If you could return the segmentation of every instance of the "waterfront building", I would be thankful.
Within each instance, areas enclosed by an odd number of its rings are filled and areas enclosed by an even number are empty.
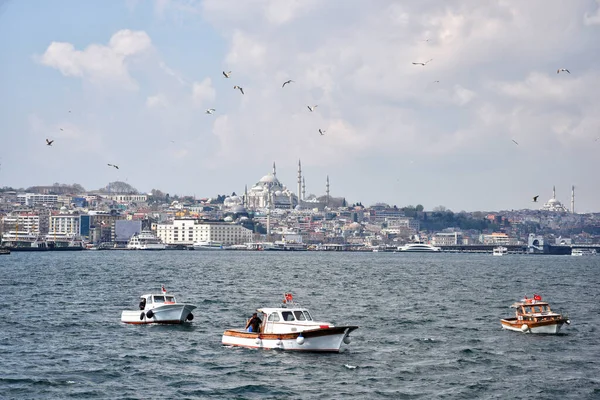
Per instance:
[[[71,236],[80,235],[81,231],[81,215],[63,214],[49,216],[49,223],[48,234],[50,235]]]
[[[59,196],[54,194],[44,194],[24,193],[20,193],[22,194],[17,194],[16,199],[18,204],[30,206],[43,205],[53,205],[59,203]]]
[[[519,244],[518,239],[510,237],[505,233],[499,232],[495,232],[491,234],[484,234],[480,235],[480,243],[487,245],[514,245]]]
[[[205,221],[194,219],[176,219],[170,223],[165,223],[157,224],[157,235],[165,244],[176,244],[191,245],[198,242],[217,242],[225,245],[244,244],[252,241],[252,231],[240,225],[218,221]]]
[[[431,242],[432,245],[434,246],[463,245],[463,232],[438,232],[433,235]]]

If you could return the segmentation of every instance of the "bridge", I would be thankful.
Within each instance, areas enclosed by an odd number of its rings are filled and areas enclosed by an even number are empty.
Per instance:
[[[526,254],[530,253],[537,254],[561,254],[566,255],[571,254],[572,249],[581,249],[594,250],[598,253],[600,253],[600,244],[594,244],[549,245],[549,244],[539,246],[523,244],[519,245],[501,245],[502,246],[507,248],[508,253],[521,254]],[[500,245],[474,244],[472,245],[442,245],[438,246],[443,252],[474,253],[492,253],[494,248],[498,247]]]

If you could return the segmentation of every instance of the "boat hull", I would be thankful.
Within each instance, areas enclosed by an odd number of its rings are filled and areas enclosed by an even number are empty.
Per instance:
[[[121,319],[122,323],[134,324],[138,325],[145,324],[180,324],[189,320],[191,313],[196,307],[196,306],[189,304],[174,304],[170,305],[164,305],[151,309],[153,315],[149,318],[147,315],[149,310],[126,310],[122,312]]]
[[[349,343],[349,339],[348,335],[354,330],[358,328],[357,326],[339,326],[341,327],[323,328],[310,330],[302,332],[298,332],[282,334],[271,334],[253,333],[240,330],[226,330],[223,335],[222,340],[223,345],[251,348],[270,349],[293,351],[322,352],[339,352],[342,344],[348,336],[347,342]],[[298,338],[301,334],[304,339],[302,344],[298,343]]]
[[[515,317],[510,319],[502,319],[501,324],[503,329],[525,333],[546,334],[557,334],[565,323],[569,324],[567,319],[561,318],[553,320],[543,321],[529,321],[517,320]]]

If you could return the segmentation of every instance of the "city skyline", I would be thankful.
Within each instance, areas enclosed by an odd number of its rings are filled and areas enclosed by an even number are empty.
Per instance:
[[[297,162],[301,159],[307,194],[324,195],[327,176],[331,181],[331,195],[367,205],[382,202],[399,207],[421,203],[428,209],[441,205],[455,211],[536,209],[549,199],[555,185],[558,199],[569,208],[572,184],[577,188],[576,212],[597,212],[600,193],[595,172],[599,168],[600,106],[594,89],[600,82],[600,73],[595,67],[600,59],[600,2],[580,0],[567,3],[507,2],[475,5],[466,1],[401,4],[389,0],[368,4],[357,1],[320,3],[315,1],[166,1],[80,2],[68,0],[55,3],[0,2],[0,49],[4,61],[0,78],[0,118],[4,122],[0,136],[0,186],[23,187],[77,182],[90,191],[117,180],[128,182],[142,192],[158,189],[174,194],[209,196],[241,192],[269,172],[274,160],[280,181],[295,193],[297,189]],[[539,194],[538,205],[530,199]]]

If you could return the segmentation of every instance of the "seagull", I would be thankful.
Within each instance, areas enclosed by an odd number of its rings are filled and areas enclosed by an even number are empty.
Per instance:
[[[237,89],[239,89],[242,94],[244,94],[243,88],[239,86],[236,85],[232,88]]]
[[[120,168],[116,165],[111,164],[107,164],[108,166],[113,167],[116,169],[118,169]]]
[[[225,78],[229,78],[232,72],[233,71],[226,72],[224,71],[222,72]]]
[[[435,81],[432,82],[434,83],[439,83],[440,81],[439,80],[435,80]]]
[[[533,202],[537,202],[537,200],[539,196],[540,195],[537,195],[533,197]]]
[[[569,70],[564,68],[561,68],[557,70],[557,74],[561,72],[562,70],[562,72],[566,72],[570,74],[570,71]]]
[[[318,105],[313,105],[315,106],[310,107],[312,106],[307,106],[310,112],[313,112],[314,110]]]
[[[48,146],[52,146],[52,143],[55,141],[53,140],[46,139],[46,143]]]
[[[513,139],[512,141],[517,145],[519,145],[519,143]]]
[[[206,110],[205,113],[208,114],[213,114],[216,110],[214,108],[210,108]]]
[[[71,113],[71,110],[68,110],[68,113]]]
[[[596,141],[600,140],[600,137],[598,137],[594,140]]]
[[[354,366],[347,364],[345,364],[345,367],[349,369],[356,369],[357,367],[358,366]]]
[[[63,131],[63,128],[60,128],[61,131]]]
[[[326,131],[325,131],[321,129],[319,129],[319,131],[320,135],[324,135]]]
[[[282,88],[286,86],[284,85],[291,83],[295,81],[292,80],[288,80],[284,82],[282,86]]]
[[[430,62],[431,61],[433,60],[431,59],[427,61],[423,63],[424,62],[412,62],[413,65],[419,65],[424,66]]]

